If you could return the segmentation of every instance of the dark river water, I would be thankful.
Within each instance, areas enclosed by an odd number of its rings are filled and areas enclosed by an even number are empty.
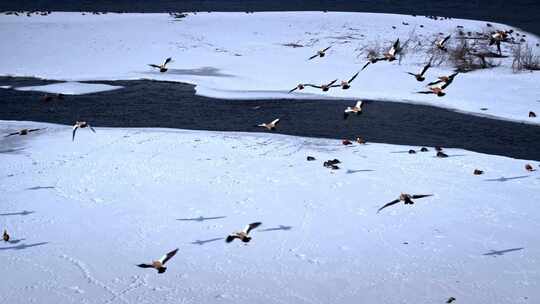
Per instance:
[[[203,11],[352,11],[377,12],[404,14],[431,15],[501,22],[519,27],[540,36],[540,0],[462,0],[440,1],[396,0],[293,0],[282,1],[262,0],[78,0],[19,0],[15,1],[1,0],[0,5],[0,11],[19,10],[87,11],[132,12]]]
[[[99,81],[108,84],[125,86],[119,90],[76,96],[66,96],[64,100],[46,103],[39,100],[45,95],[39,92],[19,91],[8,89],[0,89],[0,120],[17,120],[72,124],[77,120],[85,120],[98,127],[160,127],[205,130],[257,132],[264,131],[254,125],[280,117],[281,122],[276,132],[293,135],[342,139],[362,136],[369,142],[397,144],[413,147],[438,145],[518,158],[540,160],[540,126],[498,120],[464,114],[436,107],[376,101],[366,103],[364,114],[343,120],[344,107],[354,104],[354,100],[225,100],[195,96],[194,86],[186,84],[145,80],[126,81]],[[28,78],[18,78],[0,77],[0,85],[22,86],[47,84],[54,82]]]

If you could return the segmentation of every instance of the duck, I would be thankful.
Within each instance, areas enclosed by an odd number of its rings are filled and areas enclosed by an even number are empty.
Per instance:
[[[358,100],[355,105],[356,106],[350,107],[350,106],[345,109],[344,112],[344,119],[347,119],[351,112],[352,113],[357,115],[361,115],[362,114],[362,110],[363,102],[364,101]]]
[[[317,159],[315,157],[311,156],[307,156],[306,160],[307,158],[307,161],[314,161]]]
[[[431,66],[431,61],[425,65],[419,74],[412,73],[410,72],[406,72],[410,75],[414,76],[417,81],[419,82],[423,82],[425,79],[424,75],[426,72]]]
[[[401,51],[399,37],[393,44],[389,51],[388,52],[383,54],[384,56],[384,60],[391,62],[397,59],[396,58],[396,57],[400,51]]]
[[[356,138],[356,142],[359,144],[366,144],[366,140],[363,138],[359,136],[357,137]]]
[[[447,158],[448,156],[448,155],[441,151],[438,151],[436,155],[436,157],[443,158]]]
[[[526,163],[525,168],[528,172],[532,172],[537,170],[535,169],[534,169],[532,165],[528,164],[527,165]]]
[[[308,58],[310,59],[307,60],[311,60],[317,57],[321,57],[319,58],[325,57],[326,53],[326,51],[330,49],[332,47],[330,46],[326,48],[318,51],[317,52],[316,54]]]
[[[368,56],[368,60],[362,68],[361,71],[363,71],[368,65],[377,63],[378,61],[387,60],[384,58],[378,58],[374,56]]]
[[[342,141],[342,145],[348,146],[354,144],[349,140],[347,139],[343,139]]]
[[[427,152],[430,150],[428,148],[424,147],[423,146],[420,150],[420,152]]]
[[[80,129],[88,127],[92,132],[96,133],[95,129],[91,126],[85,121],[78,121],[74,124],[73,129],[72,136],[72,140],[73,142],[76,134],[77,129],[82,128]]]
[[[339,84],[333,85],[330,87],[340,87],[345,90],[351,88],[350,83],[358,76],[359,72],[357,72],[347,81],[341,81],[341,83]]]
[[[10,236],[7,231],[8,230],[4,230],[3,234],[3,238],[4,242],[9,242],[10,238]]]
[[[173,58],[169,57],[165,59],[164,63],[160,65],[152,64],[147,64],[150,66],[156,68],[158,68],[161,73],[167,72],[168,68],[167,69],[166,65],[173,60],[171,59]]]
[[[179,249],[177,248],[174,250],[169,252],[162,257],[158,260],[152,261],[152,263],[150,264],[139,264],[136,266],[143,268],[152,268],[156,269],[159,274],[161,274],[165,272],[167,268],[167,267],[164,266],[171,258],[175,256]]]
[[[480,175],[484,174],[484,171],[483,170],[475,169],[473,172],[474,175]]]
[[[412,149],[410,149],[409,151],[408,149],[408,154],[416,154],[416,151]]]
[[[309,86],[317,88],[322,89],[323,92],[325,92],[329,90],[338,79],[336,79],[327,84],[317,85],[309,85]]]
[[[489,44],[490,46],[494,44],[497,46],[497,49],[500,56],[502,53],[500,45],[501,45],[501,42],[505,42],[508,41],[508,34],[512,33],[509,31],[504,31],[498,30],[499,31],[492,32],[489,38]]]
[[[448,76],[442,76],[438,77],[438,80],[428,83],[428,86],[438,85],[436,84],[444,83],[443,87],[441,88],[443,89],[447,87],[452,83],[454,79],[459,73],[460,72],[456,72]]]
[[[436,41],[435,46],[436,44],[437,49],[441,50],[445,52],[447,52],[448,51],[445,45],[447,42],[451,37],[451,35],[449,35],[444,38],[440,40]]]
[[[250,242],[252,238],[249,234],[252,230],[258,227],[263,223],[259,222],[255,222],[247,225],[244,229],[245,230],[235,232],[229,235],[225,238],[226,243],[230,243],[235,240],[233,239],[238,239],[245,243],[246,243]]]
[[[38,131],[43,129],[41,128],[32,129],[28,129],[24,128],[26,129],[22,129],[16,132],[11,133],[7,135],[4,136],[7,137],[8,137],[16,135],[22,136],[27,135],[32,132]]]
[[[263,127],[270,131],[275,131],[278,123],[280,122],[280,119],[278,118],[269,123],[262,123],[256,126],[260,127]]]
[[[528,115],[530,118],[534,118],[537,117],[536,113],[532,111],[530,111]]]
[[[314,87],[316,85],[310,84],[305,84],[301,83],[299,84],[294,88],[288,91],[288,93],[291,93],[297,90],[303,90],[306,86],[310,86]]]
[[[434,94],[438,96],[438,97],[442,97],[446,95],[446,94],[441,87],[440,87],[434,86],[436,87],[429,87],[427,91],[419,91],[416,93],[423,94]]]
[[[410,204],[412,204],[411,205],[415,203],[412,199],[416,199],[423,198],[431,196],[433,196],[433,194],[429,194],[413,195],[405,193],[401,193],[399,197],[396,199],[384,205],[380,208],[378,209],[377,213],[378,213],[382,210],[388,207],[396,204],[400,202],[404,202],[405,205]]]

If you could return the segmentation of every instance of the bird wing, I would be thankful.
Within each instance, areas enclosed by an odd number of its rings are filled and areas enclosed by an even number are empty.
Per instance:
[[[153,268],[153,265],[145,264],[139,264],[136,266],[143,268]]]
[[[451,83],[451,81],[447,81],[449,82],[446,82],[439,88],[443,89],[447,88]]]
[[[386,204],[380,208],[378,209],[377,213],[378,213],[385,208],[396,204],[401,200],[398,199],[396,199]]]
[[[441,47],[443,45],[450,39],[451,35],[449,35],[443,39],[440,44],[441,44]]]
[[[344,113],[344,117],[343,117],[345,121],[347,119],[349,115],[347,111],[347,109]]]
[[[292,89],[287,92],[290,93],[298,89],[298,87],[296,87]]]
[[[367,61],[367,63],[362,67],[361,71],[363,71],[371,62],[372,61]]]
[[[428,83],[428,86],[430,86],[438,84],[444,81],[440,80],[438,80],[433,82]]]
[[[78,128],[78,125],[76,125],[73,127],[72,140],[73,141],[74,141],[75,135]]]
[[[159,260],[163,265],[174,256],[175,256],[179,249],[178,248],[170,252],[165,255]]]
[[[331,46],[328,47],[322,50],[322,52],[326,52],[327,50],[331,48]]]
[[[348,82],[351,83],[358,75],[360,71],[359,71],[351,77]]]
[[[41,130],[41,128],[35,128],[37,129],[32,129],[28,130],[28,132],[32,132]]]
[[[225,238],[226,243],[230,243],[236,238],[238,238],[238,236],[236,235],[228,235],[226,239]]]
[[[277,125],[279,123],[280,119],[279,118],[274,120],[269,124],[272,124]]]
[[[399,50],[400,44],[399,37],[394,43],[389,52],[388,52],[391,56],[395,56],[396,54]]]
[[[160,68],[160,66],[155,64],[147,64],[150,66],[156,68]]]
[[[331,86],[332,85],[336,82],[337,82],[338,79],[336,79],[327,84],[327,86]]]
[[[168,63],[172,61],[172,59],[173,58],[170,57],[166,58],[166,59],[163,64],[163,67],[165,67]]]
[[[420,76],[423,76],[427,70],[431,67],[431,62],[429,63],[426,65],[425,65],[420,74]]]
[[[92,132],[96,133],[95,129],[91,126],[89,124],[88,126]]]
[[[434,92],[432,91],[419,91],[415,93],[424,94],[434,94]]]
[[[252,223],[246,226],[244,230],[245,233],[248,234],[250,233],[250,231],[258,227],[263,223],[259,222],[255,222],[253,223]]]
[[[407,72],[407,74],[417,77],[415,76],[417,75],[411,72]]]
[[[317,53],[316,55],[314,55],[308,58],[308,60],[311,60],[319,56]]]
[[[13,136],[19,134],[19,132],[13,132],[15,133],[11,133],[7,135],[4,136],[7,137]]]
[[[355,107],[360,108],[362,107],[363,103],[363,101],[359,100],[359,102],[358,100],[355,106]]]
[[[414,200],[415,199],[426,197],[433,196],[433,194],[429,194],[425,195],[413,195],[411,196]]]

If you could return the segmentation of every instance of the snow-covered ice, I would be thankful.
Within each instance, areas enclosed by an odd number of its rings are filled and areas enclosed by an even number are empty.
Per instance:
[[[115,86],[106,84],[90,83],[86,83],[76,82],[70,81],[72,82],[67,82],[57,83],[45,85],[36,86],[18,87],[14,89],[21,91],[36,91],[50,93],[59,93],[69,95],[77,95],[102,92],[114,90],[122,88],[122,86]]]
[[[321,84],[336,78],[347,79],[365,64],[365,50],[371,46],[388,46],[398,37],[404,42],[414,32],[425,45],[429,45],[439,36],[455,32],[459,24],[472,33],[486,29],[486,22],[456,19],[434,20],[419,16],[367,13],[319,12],[209,13],[190,14],[185,18],[176,21],[167,14],[115,14],[97,15],[55,12],[47,16],[23,17],[0,15],[0,39],[10,42],[0,45],[0,75],[31,76],[53,79],[69,80],[152,79],[194,83],[198,94],[224,98],[277,98],[345,97],[429,104],[463,111],[538,124],[538,119],[526,117],[529,111],[540,112],[540,73],[511,73],[511,59],[503,60],[501,67],[458,75],[444,98],[414,93],[423,89],[424,84],[416,82],[407,72],[418,72],[427,59],[427,55],[408,55],[400,64],[383,62],[369,67],[359,75],[349,90],[334,89],[326,93],[309,89],[304,90],[307,94],[284,94],[300,82]],[[169,55],[175,60],[167,73],[160,73],[146,65],[150,63],[160,63]],[[428,70],[427,80],[452,73],[452,67],[445,65]],[[308,61],[307,58],[328,45],[333,45],[326,57]],[[528,42],[537,53],[539,38],[527,32]],[[493,29],[509,29],[506,25],[493,23]],[[295,48],[284,45],[294,43],[305,46]]]
[[[435,303],[443,303],[452,295],[459,303],[540,303],[540,244],[537,239],[540,228],[540,172],[527,173],[523,167],[528,161],[448,149],[449,159],[434,158],[434,151],[412,155],[405,153],[410,147],[382,144],[343,146],[336,140],[295,137],[276,134],[211,132],[162,129],[118,129],[98,128],[95,134],[83,128],[71,143],[71,126],[3,121],[0,125],[1,134],[27,127],[47,127],[42,132],[0,139],[0,227],[9,229],[15,244],[0,243],[0,303]],[[177,247],[181,249],[164,275],[136,266]],[[252,221],[263,221],[263,226],[253,232],[253,241],[247,245],[236,242],[226,245],[222,238]],[[433,193],[432,197],[417,200],[413,206],[400,204],[376,213],[380,206],[394,199],[400,192]],[[321,165],[323,161],[334,158],[341,160],[341,170],[331,171]],[[474,168],[485,170],[485,175],[472,176]],[[305,161],[308,155],[316,157],[314,162]],[[217,219],[198,220],[199,216]]]

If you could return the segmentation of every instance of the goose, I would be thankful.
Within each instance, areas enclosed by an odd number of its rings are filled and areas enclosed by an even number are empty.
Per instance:
[[[357,137],[356,138],[356,142],[359,144],[366,144],[366,140],[363,138],[359,136]]]
[[[423,76],[426,72],[431,66],[431,61],[424,66],[422,70],[419,74],[415,74],[410,72],[407,72],[408,74],[413,76],[415,77],[417,81],[422,82],[425,80],[425,77]]]
[[[7,137],[8,137],[16,135],[22,136],[27,135],[32,132],[38,131],[43,129],[41,128],[37,128],[35,129],[22,129],[16,132],[11,133],[7,135],[4,136]]]
[[[3,235],[3,239],[6,243],[7,242],[10,240],[10,236],[7,231],[8,230],[4,230]]]
[[[500,31],[500,30],[492,33],[489,38],[490,39],[489,44],[490,46],[494,44],[497,46],[497,49],[500,56],[502,54],[500,44],[501,46],[501,42],[509,41],[508,40],[508,34],[511,32],[507,31]]]
[[[354,107],[347,107],[344,111],[344,119],[347,119],[350,113],[353,113],[357,115],[361,115],[362,113],[362,109],[363,101],[359,100],[355,105]]]
[[[287,93],[291,93],[296,90],[303,90],[306,86],[310,86],[314,87],[316,85],[310,84],[303,84],[301,83],[299,84],[294,88],[288,91],[290,92]]]
[[[362,68],[361,71],[363,71],[368,65],[377,63],[379,61],[386,60],[386,58],[377,58],[373,56],[370,56],[369,55],[368,60]]]
[[[247,243],[251,241],[252,237],[249,236],[250,231],[258,227],[263,223],[259,222],[255,222],[250,224],[249,224],[243,229],[245,230],[235,232],[227,236],[225,240],[227,243],[231,243],[234,239],[238,238],[240,240],[245,243]]]
[[[136,266],[143,268],[153,268],[157,270],[159,274],[163,273],[166,271],[167,267],[163,266],[174,256],[175,256],[179,249],[178,248],[168,253],[162,257],[158,260],[152,261],[152,263],[150,264],[139,264]]]
[[[168,69],[166,67],[167,64],[173,60],[171,59],[173,58],[169,57],[164,61],[164,63],[160,65],[152,64],[147,64],[150,66],[156,68],[158,68],[161,73],[163,73],[167,71]]]
[[[527,164],[526,163],[525,168],[528,172],[530,172],[537,171],[531,166],[533,165]]]
[[[391,62],[395,60],[396,60],[396,55],[401,51],[400,46],[400,44],[399,37],[394,43],[388,52],[384,54],[385,60]]]
[[[341,83],[339,84],[333,85],[330,87],[340,87],[345,90],[351,88],[350,83],[358,76],[359,72],[358,72],[352,76],[348,81],[341,81]]]
[[[378,209],[377,213],[379,213],[379,212],[387,207],[394,205],[400,202],[400,201],[404,202],[405,205],[410,204],[414,204],[414,201],[411,199],[417,199],[431,196],[434,194],[418,195],[412,195],[404,193],[401,193],[399,197],[396,199],[386,204],[380,208]]]
[[[449,39],[450,39],[451,35],[449,35],[444,38],[440,40],[436,41],[435,45],[436,45],[437,48],[445,52],[447,52],[448,51],[445,45]]]
[[[437,78],[439,79],[433,82],[429,83],[428,82],[428,86],[436,85],[437,84],[444,83],[444,87],[442,87],[443,89],[445,88],[452,83],[454,79],[459,73],[460,72],[456,72],[448,76],[441,76]]]
[[[481,175],[485,172],[483,170],[475,169],[473,172],[474,175]]]
[[[441,151],[439,151],[436,153],[436,157],[443,158],[447,158],[448,156],[448,155]]]
[[[422,152],[428,152],[429,151],[428,148],[424,147],[423,147],[419,150]]]
[[[321,58],[325,56],[327,50],[331,48],[331,46],[328,47],[322,50],[317,51],[317,54],[314,55],[308,58],[310,59],[307,60],[311,60],[317,57],[320,57]]]
[[[446,95],[446,94],[441,87],[429,87],[427,91],[419,91],[416,93],[423,94],[434,94],[438,96],[438,97],[442,97]]]
[[[536,113],[532,111],[530,111],[528,115],[530,118],[534,118],[537,117]]]
[[[263,127],[267,129],[267,130],[274,131],[276,129],[277,125],[280,121],[280,119],[278,118],[269,123],[262,123],[256,126],[261,127]]]
[[[342,145],[348,146],[354,144],[349,140],[347,139],[343,139],[342,141]]]
[[[92,132],[96,133],[95,129],[89,125],[86,121],[77,121],[73,127],[72,140],[73,142],[75,137],[77,129],[80,128],[84,128],[89,127]]]
[[[336,79],[327,84],[317,85],[309,85],[309,86],[322,89],[323,92],[325,92],[329,90],[335,82],[337,82],[338,79]]]

